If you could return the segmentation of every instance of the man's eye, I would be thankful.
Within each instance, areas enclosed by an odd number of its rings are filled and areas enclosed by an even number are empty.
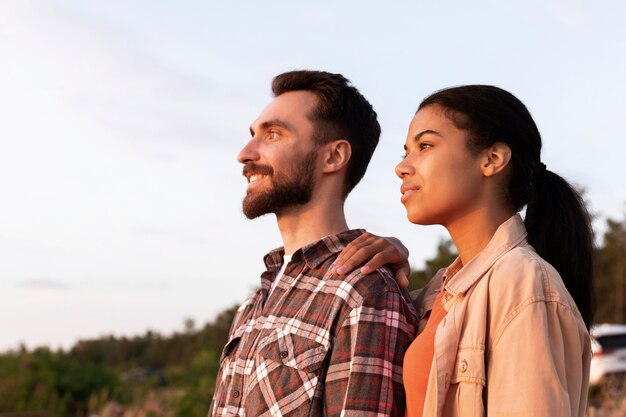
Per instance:
[[[276,131],[272,130],[273,131],[269,131],[268,134],[269,139],[277,139],[279,135],[280,134]]]

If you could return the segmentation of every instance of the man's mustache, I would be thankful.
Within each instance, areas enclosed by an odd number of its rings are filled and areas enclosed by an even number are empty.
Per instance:
[[[243,175],[247,177],[250,175],[258,174],[263,175],[273,175],[273,168],[266,165],[262,165],[250,162],[246,164],[243,168]]]

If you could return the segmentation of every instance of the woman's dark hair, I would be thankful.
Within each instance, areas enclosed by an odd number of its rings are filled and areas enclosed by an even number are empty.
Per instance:
[[[478,152],[498,142],[506,143],[512,151],[512,171],[506,194],[507,201],[517,212],[526,206],[525,224],[528,232],[528,241],[544,259],[556,268],[577,305],[587,327],[591,325],[595,308],[592,272],[593,235],[589,215],[579,193],[562,177],[546,169],[540,158],[542,142],[538,128],[524,104],[512,94],[497,87],[485,85],[468,85],[441,90],[423,100],[418,110],[431,105],[439,105],[456,127],[468,132],[468,146],[471,151]]]

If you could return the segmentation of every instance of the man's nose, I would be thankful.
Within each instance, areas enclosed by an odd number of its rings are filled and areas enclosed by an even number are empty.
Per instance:
[[[244,164],[248,162],[255,162],[259,160],[259,155],[255,138],[253,138],[242,148],[237,157],[238,162]]]

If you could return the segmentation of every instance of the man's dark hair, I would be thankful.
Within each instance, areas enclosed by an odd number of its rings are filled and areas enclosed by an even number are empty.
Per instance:
[[[337,139],[345,139],[350,143],[352,154],[347,166],[344,191],[344,197],[355,187],[364,175],[373,153],[378,143],[381,131],[380,126],[377,120],[377,115],[372,106],[355,87],[351,85],[350,81],[340,74],[336,74],[320,71],[311,71],[302,70],[283,73],[274,78],[272,84],[272,91],[275,97],[290,91],[309,91],[317,95],[318,101],[316,109],[308,116],[315,126],[314,140],[321,144],[327,143]]]

